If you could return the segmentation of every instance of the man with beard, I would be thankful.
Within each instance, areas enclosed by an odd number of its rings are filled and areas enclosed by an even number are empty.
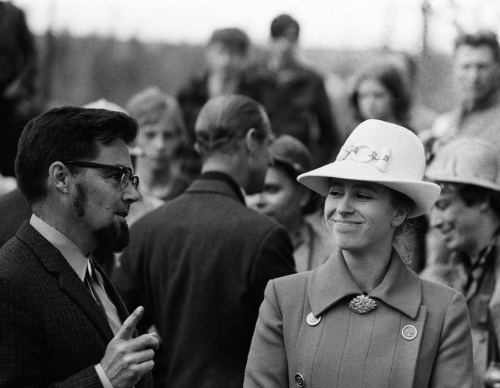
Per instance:
[[[158,348],[158,340],[155,335],[136,336],[135,327],[145,311],[141,306],[130,315],[103,271],[94,261],[91,253],[100,245],[119,252],[129,243],[128,228],[125,218],[132,203],[138,200],[138,177],[134,177],[127,145],[137,136],[137,122],[126,114],[102,109],[64,107],[50,110],[29,122],[21,136],[15,168],[19,186],[33,213],[29,221],[25,221],[14,236],[0,250],[0,387],[104,387],[108,388],[151,387],[154,350]]]
[[[267,168],[271,162],[269,148],[272,138],[269,121],[263,108],[252,99],[240,95],[218,96],[208,101],[200,112],[195,127],[197,139],[196,146],[203,160],[202,174],[183,194],[141,218],[132,226],[130,246],[121,257],[121,266],[117,269],[115,285],[130,309],[141,304],[145,306],[149,323],[155,325],[164,343],[164,358],[157,362],[155,387],[242,387],[247,357],[265,287],[268,280],[294,273],[292,245],[285,228],[271,219],[246,207],[243,192],[251,194],[262,191]],[[161,376],[165,379],[161,386]]]

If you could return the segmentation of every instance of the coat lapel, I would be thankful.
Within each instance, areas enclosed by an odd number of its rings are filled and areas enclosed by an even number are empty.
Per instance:
[[[426,307],[421,305],[422,301],[422,284],[420,278],[405,266],[396,250],[393,250],[390,266],[381,284],[368,294],[374,299],[380,300],[390,307],[391,314],[397,314],[401,316],[396,343],[394,359],[390,375],[391,387],[412,387],[416,370],[421,341],[425,326],[427,311]],[[339,250],[322,266],[313,271],[308,281],[308,295],[312,313],[317,317],[327,313],[328,309],[347,296],[359,294],[361,291],[354,281],[346,265],[341,251]],[[412,339],[408,334],[408,330],[416,330],[417,335]],[[321,323],[316,330],[321,337]],[[317,343],[316,337],[308,339],[312,343]],[[306,369],[308,373],[312,366],[308,365]],[[402,334],[406,327],[405,335]]]
[[[322,266],[312,272],[309,282],[308,294],[313,314],[318,316],[329,307],[348,295],[359,295],[361,291],[353,279],[345,263],[341,250],[337,250],[335,254]],[[369,293],[370,297],[382,300],[387,304],[411,318],[416,318],[421,303],[422,293],[422,287],[420,278],[405,266],[396,250],[393,250],[390,267],[381,284]]]
[[[74,301],[87,316],[94,325],[102,337],[106,344],[113,338],[113,334],[105,316],[101,312],[90,292],[58,250],[34,229],[29,223],[29,221],[25,221],[18,231],[16,236],[28,246],[40,260],[49,273],[58,278],[58,284],[61,291]]]

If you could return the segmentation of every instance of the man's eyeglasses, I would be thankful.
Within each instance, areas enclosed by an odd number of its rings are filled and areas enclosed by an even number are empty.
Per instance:
[[[121,189],[125,189],[129,182],[136,190],[139,184],[139,177],[133,174],[131,167],[110,165],[90,162],[84,161],[65,161],[64,164],[76,166],[76,167],[93,168],[112,170],[122,173],[119,181]]]

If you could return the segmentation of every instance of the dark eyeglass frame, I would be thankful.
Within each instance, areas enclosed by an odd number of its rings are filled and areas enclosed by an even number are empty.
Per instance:
[[[83,161],[75,160],[77,161],[62,161],[63,164],[72,165],[78,167],[88,168],[105,169],[119,171],[123,174],[120,183],[121,188],[125,189],[128,182],[137,190],[139,183],[139,177],[133,174],[132,168],[127,166],[118,166],[91,162]],[[127,181],[127,176],[129,177]]]

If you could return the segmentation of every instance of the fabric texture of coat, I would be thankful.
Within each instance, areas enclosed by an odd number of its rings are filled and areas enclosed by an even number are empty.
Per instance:
[[[43,237],[26,221],[20,228],[15,237],[8,241],[0,250],[0,387],[32,388],[39,387],[56,387],[65,388],[75,387],[103,388],[94,366],[103,358],[107,345],[114,336],[105,316],[98,307],[89,290],[58,250]],[[121,319],[125,320],[128,313],[118,294],[102,270],[97,268],[103,279],[107,294],[115,305]],[[152,387],[151,373],[146,373],[135,388],[147,388]]]
[[[165,387],[242,387],[245,365],[260,305],[264,297],[264,289],[270,279],[294,273],[292,244],[285,229],[269,218],[245,207],[235,182],[232,186],[227,180],[207,179],[203,176],[192,184],[185,193],[137,221],[131,228],[131,241],[121,258],[121,264],[114,282],[129,309],[141,304],[157,328],[163,343],[164,359],[154,367],[164,368]]]
[[[473,379],[472,344],[469,319],[464,297],[453,289],[423,280],[409,270],[394,251],[389,269],[381,284],[368,294],[378,304],[375,309],[363,315],[349,310],[348,302],[362,292],[352,278],[340,250],[325,263],[315,270],[271,281],[267,287],[253,339],[246,370],[244,387],[339,387],[343,388],[370,387],[383,388],[472,387]],[[311,313],[316,319],[311,320]]]

